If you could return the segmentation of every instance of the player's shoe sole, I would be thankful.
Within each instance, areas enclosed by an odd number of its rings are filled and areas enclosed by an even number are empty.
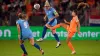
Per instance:
[[[39,42],[42,42],[44,40],[41,38],[35,41]]]
[[[58,46],[55,47],[57,48],[61,46],[61,42]]]

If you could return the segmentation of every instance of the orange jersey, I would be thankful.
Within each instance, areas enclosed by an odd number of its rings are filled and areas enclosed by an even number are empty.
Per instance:
[[[73,17],[70,23],[69,31],[72,32],[76,32],[77,30],[77,22],[79,21],[77,16]]]

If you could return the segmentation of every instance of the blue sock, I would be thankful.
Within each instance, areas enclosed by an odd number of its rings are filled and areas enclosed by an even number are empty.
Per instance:
[[[60,42],[57,34],[55,34],[57,33],[53,34],[57,42]]]
[[[27,52],[24,46],[24,44],[21,44],[20,46],[24,53],[25,54],[27,54]]]
[[[47,29],[47,27],[45,25],[42,33],[42,39],[43,39],[46,33]]]
[[[36,48],[39,50],[41,50],[40,46],[39,45],[35,43],[34,46]]]

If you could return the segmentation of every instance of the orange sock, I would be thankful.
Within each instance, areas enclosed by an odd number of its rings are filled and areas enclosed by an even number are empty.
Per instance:
[[[51,29],[55,29],[60,27],[60,24],[58,24],[56,25]]]
[[[68,41],[68,44],[69,48],[73,51],[75,51],[73,46],[70,41],[69,43]]]

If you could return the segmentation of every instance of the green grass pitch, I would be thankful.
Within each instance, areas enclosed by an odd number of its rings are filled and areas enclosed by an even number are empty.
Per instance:
[[[43,48],[45,52],[44,56],[100,56],[100,41],[86,40],[76,41],[72,41],[74,47],[75,47],[77,54],[73,55],[69,54],[71,53],[71,51],[68,47],[66,43],[66,41],[61,41],[62,45],[58,48],[55,48],[56,44],[56,41],[52,40],[53,41],[47,41],[39,42],[35,42],[37,43]],[[22,52],[23,53],[21,49],[20,48],[19,44],[17,40],[0,40],[0,56],[21,56]],[[24,42],[27,52],[28,52],[28,56],[42,56],[38,50],[32,46],[30,45],[29,41],[25,41],[25,44]]]

